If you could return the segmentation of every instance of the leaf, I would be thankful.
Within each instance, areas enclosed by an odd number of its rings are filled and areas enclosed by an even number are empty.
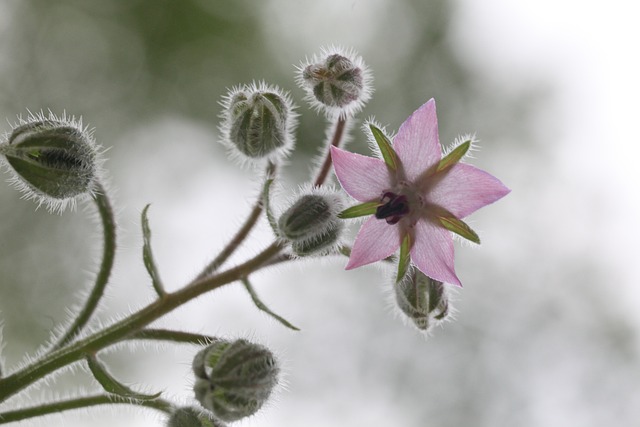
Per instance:
[[[338,218],[345,219],[354,218],[363,216],[375,214],[376,211],[380,204],[379,202],[368,202],[350,207],[344,210],[338,214]]]
[[[95,356],[91,355],[86,358],[89,367],[94,377],[101,385],[106,392],[125,397],[140,400],[153,400],[157,398],[161,395],[161,392],[152,395],[139,393],[132,390],[115,379],[97,359]]]
[[[448,216],[444,217],[438,217],[441,224],[447,229],[475,243],[480,244],[480,239],[476,232],[471,229],[466,223],[459,219],[453,216]]]
[[[263,206],[270,226],[275,235],[278,236],[278,227],[277,222],[273,213],[270,206],[270,189],[275,177],[275,166],[270,163],[267,172],[267,177],[264,184],[263,188],[262,199]]]
[[[405,275],[408,269],[410,262],[410,251],[413,244],[411,236],[408,232],[403,239],[402,243],[400,247],[400,252],[398,266],[398,271],[396,279],[396,282],[400,282]]]
[[[440,161],[437,167],[436,172],[440,172],[454,165],[460,161],[468,151],[471,146],[471,140],[467,140],[455,148]]]
[[[375,125],[370,122],[369,127],[376,142],[380,150],[384,160],[386,164],[392,171],[396,171],[398,168],[399,161],[397,156],[388,137],[384,133],[384,132]]]
[[[143,261],[149,275],[151,277],[153,286],[159,297],[164,297],[166,294],[162,283],[153,257],[150,240],[151,240],[151,232],[148,220],[148,210],[150,206],[148,203],[143,210],[141,216],[141,220],[143,236]]]
[[[250,295],[253,301],[257,308],[271,316],[286,327],[296,331],[300,331],[300,329],[293,325],[285,319],[272,311],[261,301],[247,278],[243,278],[242,282]]]

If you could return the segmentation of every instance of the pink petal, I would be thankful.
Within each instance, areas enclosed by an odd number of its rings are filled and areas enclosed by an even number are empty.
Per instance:
[[[410,253],[412,261],[420,271],[433,279],[455,285],[462,286],[460,281],[456,275],[454,269],[454,251],[452,235],[449,231],[425,219],[420,219],[415,226],[415,242]]]
[[[380,220],[372,216],[363,225],[357,235],[354,243],[349,261],[346,267],[347,270],[355,268],[381,260],[393,254],[399,247],[401,242],[400,229],[398,226],[387,224],[385,220]]]
[[[404,168],[407,180],[414,181],[420,176],[422,172],[439,162],[441,158],[441,147],[439,141],[438,128],[435,101],[431,99],[417,110],[403,123],[394,139],[393,146]]]
[[[374,201],[380,199],[383,192],[391,187],[391,179],[388,168],[382,160],[345,151],[332,146],[331,149],[331,154],[336,175],[344,190],[355,199],[362,202]]]
[[[459,218],[464,218],[482,207],[492,203],[503,197],[511,191],[498,179],[486,172],[468,164],[458,163],[452,167],[441,177],[435,176],[436,183],[427,196],[429,201],[446,209]]]

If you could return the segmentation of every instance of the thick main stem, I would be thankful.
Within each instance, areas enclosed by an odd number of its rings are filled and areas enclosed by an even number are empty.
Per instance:
[[[127,337],[137,331],[181,305],[207,292],[232,282],[239,280],[258,269],[279,253],[282,247],[279,243],[273,243],[254,258],[238,266],[220,273],[212,277],[192,283],[178,291],[168,294],[163,298],[157,300],[130,316],[99,332],[53,352],[31,365],[0,380],[0,402],[5,400],[9,397],[56,370],[82,359],[85,355],[96,352]]]

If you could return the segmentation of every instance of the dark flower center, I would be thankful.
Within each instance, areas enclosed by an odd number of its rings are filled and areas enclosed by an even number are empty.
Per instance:
[[[409,213],[409,203],[407,197],[404,195],[400,195],[390,192],[385,192],[379,201],[384,204],[380,206],[376,209],[375,217],[378,219],[385,219],[388,224],[392,225],[397,223],[403,217]]]

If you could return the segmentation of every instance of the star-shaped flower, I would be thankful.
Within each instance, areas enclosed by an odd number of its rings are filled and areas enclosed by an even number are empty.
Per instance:
[[[454,269],[454,249],[451,231],[479,244],[479,237],[461,220],[479,209],[498,200],[510,192],[499,180],[486,172],[460,161],[469,148],[472,141],[466,141],[455,148],[443,158],[439,138],[435,102],[432,98],[411,115],[401,126],[392,143],[374,124],[369,126],[381,150],[383,159],[368,157],[331,147],[331,154],[336,175],[344,190],[361,204],[342,212],[345,218],[373,214],[362,226],[357,236],[346,269],[352,269],[384,259],[401,248],[399,275],[403,274],[403,257],[407,264],[410,259],[418,269],[433,279],[461,286]]]

